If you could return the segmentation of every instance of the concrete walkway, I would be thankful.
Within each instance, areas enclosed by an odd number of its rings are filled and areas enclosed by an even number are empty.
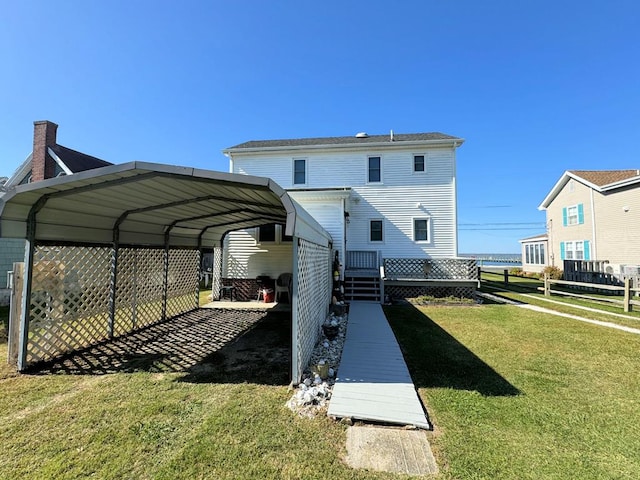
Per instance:
[[[351,302],[350,307],[347,335],[338,372],[327,414],[334,417],[379,422],[387,424],[408,425],[426,429],[430,428],[423,406],[418,396],[399,346],[379,303]]]

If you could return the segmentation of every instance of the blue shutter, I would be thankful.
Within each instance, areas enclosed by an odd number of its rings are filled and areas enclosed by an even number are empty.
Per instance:
[[[563,226],[567,226],[568,222],[567,217],[567,209],[565,206],[562,210],[563,224]]]
[[[560,242],[560,254],[561,260],[564,260],[565,258],[565,242]]]
[[[583,243],[584,256],[584,260],[590,260],[590,243],[588,240],[584,240]]]
[[[577,205],[578,215],[578,224],[583,224],[584,222],[584,211],[583,204],[579,204]]]

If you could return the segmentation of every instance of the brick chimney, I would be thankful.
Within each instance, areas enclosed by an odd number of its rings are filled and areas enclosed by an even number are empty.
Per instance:
[[[49,121],[34,121],[34,136],[32,158],[32,182],[39,181],[53,177],[55,173],[55,162],[51,159],[47,153],[47,147],[52,146],[56,144],[56,134],[58,125]]]

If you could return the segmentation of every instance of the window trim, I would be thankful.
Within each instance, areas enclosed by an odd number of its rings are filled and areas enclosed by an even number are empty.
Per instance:
[[[584,207],[582,203],[577,204],[569,205],[562,208],[562,223],[564,227],[571,227],[584,224]],[[575,215],[571,215],[569,211],[575,208]],[[575,223],[571,223],[570,218],[575,218]]]
[[[564,241],[564,256],[563,260],[587,260],[585,257],[585,240],[574,240],[572,241]],[[581,251],[581,258],[577,258],[577,253]],[[579,243],[581,247],[580,249],[577,248]],[[571,257],[568,255],[571,254]]]
[[[420,216],[418,217],[412,217],[412,239],[414,243],[421,244],[430,244],[431,242],[432,236],[431,232],[432,228],[431,216]],[[425,240],[418,240],[416,237],[416,221],[426,221],[427,239]]]
[[[366,168],[366,184],[372,184],[377,185],[383,183],[383,159],[382,155],[378,154],[371,154],[367,155]],[[371,181],[371,173],[370,160],[373,158],[378,158],[379,162],[379,181]]]
[[[296,186],[301,185],[308,185],[308,163],[307,158],[301,157],[297,157],[292,159],[292,185]],[[304,163],[304,183],[296,183],[296,162],[303,161]]]
[[[427,173],[427,155],[424,153],[416,153],[412,154],[412,173],[419,175],[423,175]],[[422,157],[423,161],[422,166],[423,166],[423,170],[416,170],[416,157]]]
[[[377,244],[384,243],[385,239],[385,233],[384,218],[378,218],[370,218],[368,224],[369,222],[368,235],[368,243]],[[372,222],[380,222],[381,227],[380,231],[381,235],[381,240],[372,240]]]

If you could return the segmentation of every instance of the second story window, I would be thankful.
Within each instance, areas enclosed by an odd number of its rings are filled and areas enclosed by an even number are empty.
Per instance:
[[[377,183],[381,182],[381,158],[378,156],[372,156],[368,158],[368,183]]]
[[[429,218],[415,218],[414,220],[413,231],[414,241],[419,242],[430,242],[429,229]]]
[[[583,203],[563,208],[563,226],[579,225],[584,223],[584,214]]]
[[[416,172],[424,172],[425,170],[425,156],[423,155],[414,155],[413,158],[413,171]]]
[[[293,175],[293,185],[303,185],[307,183],[306,176],[306,159],[294,159],[293,164],[294,162]]]

